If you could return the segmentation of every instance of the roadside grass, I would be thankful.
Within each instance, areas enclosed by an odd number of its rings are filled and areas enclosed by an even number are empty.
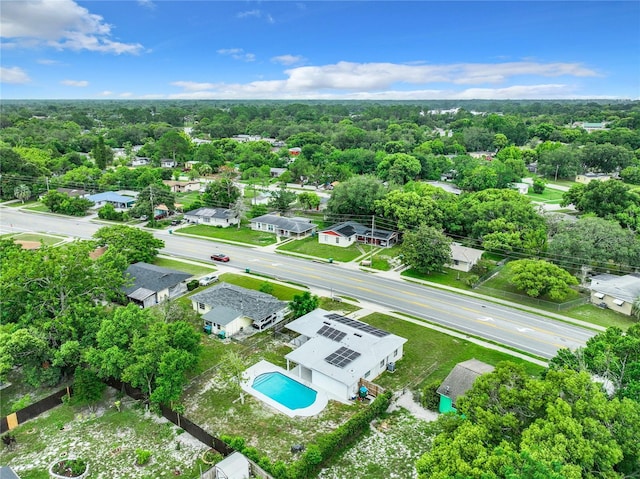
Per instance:
[[[0,463],[13,467],[22,479],[48,479],[48,467],[54,462],[65,457],[81,457],[89,463],[90,477],[99,477],[140,479],[154,477],[170,478],[176,475],[177,470],[182,478],[199,479],[200,466],[204,471],[208,468],[198,457],[209,448],[161,417],[144,412],[139,404],[126,396],[121,399],[121,413],[111,406],[117,398],[115,390],[107,387],[103,400],[92,412],[88,408],[64,404],[20,425],[12,431],[16,437],[16,446],[11,450],[3,447],[0,453]],[[137,448],[151,451],[151,460],[146,466],[134,466],[135,452]]]
[[[535,364],[499,351],[487,348],[466,340],[454,337],[408,321],[401,320],[391,316],[380,313],[373,313],[358,319],[371,325],[408,339],[404,346],[404,357],[397,363],[395,372],[385,372],[378,378],[374,382],[388,389],[397,390],[408,386],[412,389],[420,388],[427,382],[434,380],[443,380],[457,363],[474,358],[493,365],[506,360],[523,364],[528,374],[536,375],[545,369]]]
[[[239,228],[235,227],[221,228],[213,226],[201,225],[194,225],[181,228],[174,231],[174,234],[186,234],[241,243],[259,246],[265,246],[276,243],[276,235],[253,230],[248,227],[243,227]]]
[[[320,297],[318,307],[325,310],[330,311],[342,311],[346,314],[362,309],[361,308],[346,302],[336,301],[331,298],[327,297]]]
[[[371,268],[378,270],[385,271],[389,271],[392,267],[391,261],[399,255],[401,250],[399,245],[395,245],[389,248],[382,248],[374,252],[373,256],[368,256],[363,259],[371,260]]]
[[[291,241],[278,247],[277,251],[293,252],[310,256],[322,259],[332,258],[336,261],[345,262],[350,262],[362,254],[355,244],[345,248],[323,244],[319,244],[317,237],[310,237],[304,239]]]
[[[639,322],[633,318],[611,310],[600,308],[590,303],[587,303],[561,312],[561,314],[590,323],[605,327],[610,327],[615,326],[625,330],[632,325]]]
[[[188,262],[184,262],[179,260],[172,260],[172,259],[156,257],[153,264],[157,266],[174,269],[197,276],[216,271],[216,269],[214,266],[208,267],[204,265],[199,265]]]
[[[38,212],[50,212],[49,208],[43,204],[39,202],[37,202],[32,205],[30,205],[23,208],[26,210]]]
[[[330,465],[322,470],[318,476],[319,479],[340,479],[357,477],[370,479],[413,478],[417,477],[415,463],[424,453],[431,437],[424,420],[416,418],[403,408],[383,415],[378,419],[372,422],[370,429],[351,447],[342,452]]]
[[[435,272],[427,275],[419,272],[412,268],[401,273],[401,276],[418,279],[444,285],[466,290],[471,290],[472,288],[464,280],[474,274],[455,270],[449,268],[445,268],[440,272]]]
[[[3,205],[8,207],[15,208],[26,207],[32,205],[37,204],[40,202],[37,200],[26,200],[23,204],[21,201],[9,202],[3,202]]]

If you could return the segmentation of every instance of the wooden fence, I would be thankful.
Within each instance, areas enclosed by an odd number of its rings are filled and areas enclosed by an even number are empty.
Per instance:
[[[38,416],[44,412],[62,404],[62,398],[71,394],[72,389],[70,386],[62,389],[28,406],[0,419],[0,433],[4,433],[13,429],[19,425],[29,420]]]

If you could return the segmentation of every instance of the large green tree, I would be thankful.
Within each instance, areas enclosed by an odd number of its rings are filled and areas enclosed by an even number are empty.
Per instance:
[[[278,189],[270,192],[271,199],[269,201],[269,206],[277,211],[282,214],[286,214],[292,208],[293,204],[297,199],[297,195],[292,191],[287,190],[283,185]]]
[[[162,240],[155,238],[153,234],[138,228],[120,225],[102,227],[92,235],[100,246],[106,246],[115,250],[124,256],[128,262],[132,264],[138,262],[152,263],[158,254],[160,249],[164,248],[165,244]]]
[[[130,211],[130,215],[135,218],[146,216],[150,221],[154,221],[154,210],[160,205],[165,205],[168,209],[170,213],[175,211],[175,194],[170,191],[165,185],[153,183],[144,188],[138,195],[134,206]]]
[[[554,300],[562,300],[566,298],[571,290],[570,286],[574,286],[578,284],[578,280],[567,271],[553,264],[543,260],[523,259],[509,263],[509,267],[512,274],[508,282],[519,290],[523,291],[529,296],[536,298],[546,296]]]
[[[327,211],[333,216],[337,218],[347,216],[369,216],[375,213],[375,201],[383,198],[386,193],[387,188],[380,180],[373,176],[356,176],[335,186],[327,203]]]
[[[436,434],[427,451],[417,462],[419,479],[471,478],[484,479],[520,477],[570,479],[609,477],[628,477],[638,471],[640,456],[636,439],[640,431],[640,403],[627,399],[609,399],[598,383],[594,382],[588,374],[568,370],[547,372],[543,379],[535,379],[526,375],[523,368],[511,363],[499,363],[494,372],[477,378],[473,388],[457,401],[459,416],[443,415],[431,428]]]
[[[235,185],[231,179],[227,178],[222,178],[208,183],[202,196],[202,200],[206,205],[227,208],[229,208],[241,195],[239,188]]]
[[[433,272],[440,271],[444,265],[451,262],[451,240],[440,230],[430,226],[424,225],[420,225],[416,231],[407,231],[404,235],[403,242],[401,248],[404,263],[414,268],[419,272],[429,274]]]

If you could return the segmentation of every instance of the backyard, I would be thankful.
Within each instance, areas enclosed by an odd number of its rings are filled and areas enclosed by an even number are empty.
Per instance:
[[[88,462],[92,478],[110,479],[119,478],[141,479],[155,477],[164,478],[173,477],[198,478],[201,466],[204,471],[208,468],[199,457],[209,448],[176,426],[155,414],[145,413],[139,404],[126,396],[121,399],[120,412],[113,406],[118,397],[112,388],[107,388],[102,402],[92,409],[63,404],[19,426],[12,431],[16,437],[16,445],[11,449],[3,448],[0,454],[0,464],[11,466],[23,479],[49,479],[48,468],[53,462],[66,457],[79,457]],[[148,450],[151,454],[149,463],[142,466],[135,466],[137,449]]]

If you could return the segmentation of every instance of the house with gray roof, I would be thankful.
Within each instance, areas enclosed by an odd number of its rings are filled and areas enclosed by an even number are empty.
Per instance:
[[[114,208],[119,209],[127,209],[133,206],[135,202],[135,198],[130,197],[121,195],[115,192],[104,192],[89,196],[86,198],[94,203],[94,206],[91,208],[98,209],[107,204],[111,204]]]
[[[592,277],[589,288],[591,291],[591,303],[605,307],[620,313],[630,316],[632,312],[634,301],[640,297],[640,273],[632,273],[622,276],[618,276],[610,274],[603,274]]]
[[[447,264],[447,267],[460,271],[469,272],[472,268],[481,258],[484,251],[464,246],[458,243],[453,242],[450,246],[451,252],[451,263]]]
[[[451,412],[456,412],[456,402],[459,397],[463,395],[470,389],[477,378],[482,375],[493,371],[494,367],[481,361],[475,359],[471,359],[457,364],[445,379],[437,390],[440,397],[439,411],[442,413]]]
[[[126,273],[133,283],[124,287],[123,290],[128,299],[144,308],[152,306],[165,300],[179,296],[187,291],[186,280],[192,277],[190,274],[142,262],[138,262],[128,267]]]
[[[317,309],[287,324],[285,328],[300,334],[291,342],[296,348],[286,355],[287,369],[302,379],[344,400],[348,400],[357,395],[361,379],[372,381],[386,370],[394,371],[397,363],[403,356],[403,345],[408,340],[372,326],[366,323],[321,309]]]
[[[9,466],[0,466],[0,479],[20,479],[20,476]]]
[[[238,224],[239,219],[235,213],[231,209],[208,207],[202,207],[195,210],[190,211],[184,214],[184,218],[187,222],[195,224],[200,224],[225,227]]]
[[[363,244],[371,244],[382,247],[389,247],[394,245],[398,239],[398,232],[377,228],[373,225],[366,226],[354,221],[348,221],[336,224],[327,229],[323,230],[318,233],[318,240],[320,244],[324,244],[342,247],[347,247],[356,242]]]
[[[205,329],[214,334],[224,333],[227,337],[239,332],[250,326],[259,331],[265,330],[283,320],[288,308],[287,303],[265,293],[244,288],[223,282],[191,296],[193,309],[202,314]]]
[[[304,218],[294,218],[284,217],[274,214],[266,214],[250,220],[251,230],[262,231],[275,234],[279,236],[288,237],[299,239],[310,236],[316,231],[317,226],[308,219]]]

